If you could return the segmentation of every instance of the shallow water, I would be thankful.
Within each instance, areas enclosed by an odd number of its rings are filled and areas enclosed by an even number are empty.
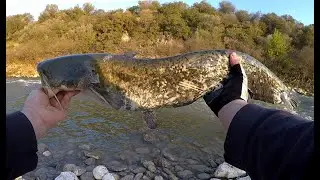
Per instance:
[[[40,141],[48,145],[50,152],[52,152],[52,157],[39,156],[39,163],[37,169],[41,167],[56,167],[63,163],[73,163],[84,166],[83,157],[78,153],[82,151],[77,147],[82,144],[89,144],[97,152],[102,156],[97,163],[103,164],[107,165],[111,160],[117,160],[128,166],[139,166],[140,160],[149,159],[151,160],[157,156],[157,151],[167,151],[178,159],[179,164],[183,164],[185,159],[190,158],[198,161],[202,164],[208,164],[207,159],[215,159],[223,157],[223,143],[226,133],[215,116],[202,100],[200,100],[190,105],[177,108],[166,108],[157,110],[156,113],[158,126],[156,130],[148,130],[140,112],[122,111],[118,111],[113,109],[108,105],[91,96],[79,94],[72,101],[68,116],[68,120],[62,123],[57,127],[50,130],[48,135]],[[7,79],[6,88],[6,112],[8,113],[20,110],[27,96],[32,90],[40,86],[40,81],[36,79]],[[306,118],[313,120],[314,106],[313,97],[299,96],[300,104],[297,113]],[[281,106],[276,106],[266,103],[255,101],[254,102],[267,107],[282,108]],[[138,148],[147,148],[151,153],[141,153]],[[73,153],[66,154],[72,149]]]

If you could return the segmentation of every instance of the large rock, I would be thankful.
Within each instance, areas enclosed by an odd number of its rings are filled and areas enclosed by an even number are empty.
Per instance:
[[[95,180],[95,179],[92,172],[86,172],[80,176],[80,179],[83,180]]]
[[[247,173],[246,172],[229,164],[225,162],[221,164],[220,164],[214,173],[214,176],[220,178],[227,178],[229,179],[238,177],[243,176]]]
[[[56,180],[79,180],[77,176],[73,173],[69,171],[65,172],[61,172],[59,176],[54,179]]]
[[[185,179],[187,179],[193,175],[193,173],[189,170],[182,170],[184,171],[179,171],[177,174],[180,178]]]
[[[104,166],[100,165],[98,166],[93,169],[93,175],[95,178],[96,179],[102,179],[102,178],[105,174],[109,173],[108,169]]]
[[[149,170],[149,171],[153,172],[157,171],[156,170],[155,164],[151,161],[143,161],[143,166]]]
[[[104,175],[102,179],[103,180],[115,180],[114,176],[110,173],[108,173]]]

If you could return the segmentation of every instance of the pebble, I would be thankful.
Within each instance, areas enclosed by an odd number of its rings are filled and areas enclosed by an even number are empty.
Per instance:
[[[174,170],[177,172],[185,170],[181,167],[182,166],[177,165],[174,167]]]
[[[95,161],[97,161],[93,158],[89,158],[87,159],[83,162],[87,165],[95,165]]]
[[[143,173],[137,173],[134,178],[134,180],[139,180],[143,177]]]
[[[154,162],[157,166],[162,167],[163,167],[167,168],[171,166],[171,163],[165,158],[159,157],[155,159]]]
[[[198,164],[199,162],[195,160],[191,159],[186,159],[186,161],[185,159],[186,163],[191,164]]]
[[[16,180],[26,180],[21,176],[16,178],[14,179]]]
[[[180,178],[185,179],[186,179],[193,175],[193,173],[189,170],[182,170],[184,171],[179,171],[177,174]]]
[[[108,173],[104,175],[102,179],[103,180],[115,180],[114,176],[110,173]]]
[[[208,161],[210,165],[212,168],[216,168],[218,165],[213,159],[209,159]]]
[[[143,163],[144,167],[148,169],[149,171],[153,172],[157,171],[156,170],[155,164],[151,161],[144,161]]]
[[[220,165],[220,164],[224,163],[224,158],[217,158],[215,161],[216,163]]]
[[[159,141],[159,139],[155,134],[150,132],[151,133],[147,133],[143,135],[143,138],[145,142],[154,143],[158,141]]]
[[[86,172],[86,168],[82,167],[76,166],[72,172],[77,176],[81,176],[82,174]]]
[[[155,174],[150,171],[146,171],[145,175],[152,179],[155,177]]]
[[[72,155],[74,152],[75,151],[71,150],[67,152],[68,155]]]
[[[108,167],[111,171],[115,171],[118,172],[123,171],[128,169],[127,166],[118,161],[110,161],[112,162],[108,163],[107,167],[108,165]]]
[[[38,147],[38,152],[42,153],[48,150],[48,146],[47,145],[43,143],[39,143],[37,149]]]
[[[119,180],[120,179],[119,175],[115,174],[116,173],[111,173],[112,175],[115,179],[115,180]]]
[[[43,179],[47,179],[47,175],[46,174],[48,173],[48,169],[43,167],[44,168],[38,168],[40,169],[36,170],[34,175],[36,176],[34,177],[37,177],[42,180]]]
[[[244,176],[246,177],[241,177],[236,180],[251,180],[250,176]]]
[[[139,154],[146,154],[150,153],[150,151],[148,147],[143,147],[139,148],[136,148],[135,151]]]
[[[155,175],[154,180],[163,180],[163,177],[161,176],[156,176]]]
[[[95,167],[94,165],[89,165],[91,166],[87,166],[86,169],[87,172],[92,172]]]
[[[213,169],[210,168],[204,165],[189,165],[188,167],[194,171],[199,172],[206,172],[213,173]]]
[[[229,179],[238,177],[243,176],[247,173],[246,172],[231,165],[225,162],[221,164],[220,164],[214,173],[215,178],[216,177],[223,178],[229,178]]]
[[[101,156],[100,153],[96,152],[90,152],[84,151],[84,155],[87,157],[97,159],[97,160],[100,159]]]
[[[145,180],[152,180],[147,176],[143,176],[142,179]]]
[[[69,171],[65,172],[61,172],[59,176],[54,179],[56,180],[79,180],[77,176],[73,173]]]
[[[90,151],[91,150],[91,146],[87,144],[83,144],[78,146],[80,148],[78,149]]]
[[[134,176],[132,175],[127,175],[123,177],[119,180],[133,180],[134,178]]]
[[[170,153],[166,151],[168,150],[164,150],[163,153],[164,157],[170,160],[171,161],[177,161],[177,158],[173,155]]]
[[[202,174],[199,174],[196,176],[200,179],[210,179],[211,176],[209,174],[205,173],[200,173]]]
[[[92,172],[86,172],[80,176],[80,179],[83,180],[95,180],[95,179]]]
[[[147,172],[145,171],[147,170],[143,167],[139,167],[135,169],[132,171],[132,172],[136,174],[141,173]]]
[[[104,166],[100,165],[96,167],[93,169],[93,175],[95,178],[96,179],[102,179],[102,178],[105,174],[109,173],[108,169]]]
[[[42,154],[47,157],[51,155],[51,152],[47,150],[48,151],[44,151]]]
[[[76,167],[76,165],[74,164],[65,164],[63,168],[63,171],[68,171],[73,172]]]

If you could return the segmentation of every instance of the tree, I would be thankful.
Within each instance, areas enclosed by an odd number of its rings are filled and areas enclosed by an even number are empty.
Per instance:
[[[88,14],[92,14],[94,12],[95,8],[91,3],[84,3],[82,8],[85,13]]]
[[[244,10],[240,10],[235,13],[235,14],[240,22],[250,21],[250,17],[251,18],[248,12]]]
[[[269,38],[267,44],[267,56],[272,59],[279,59],[283,60],[286,56],[289,50],[290,46],[290,41],[288,36],[275,29],[274,33]]]
[[[30,13],[26,13],[24,14],[20,14],[6,17],[6,34],[7,38],[8,38],[15,33],[23,29],[23,28],[34,20],[32,15]]]
[[[203,0],[199,3],[197,3],[197,2],[193,4],[192,8],[196,9],[201,13],[211,14],[215,14],[215,10],[216,12],[215,8],[210,5],[207,1]]]
[[[234,13],[236,8],[235,7],[231,2],[227,1],[221,1],[219,4],[219,10],[220,12],[228,14],[229,13]]]
[[[54,4],[48,4],[45,9],[40,15],[38,19],[39,22],[42,22],[50,18],[56,17],[55,16],[59,11],[58,5]]]

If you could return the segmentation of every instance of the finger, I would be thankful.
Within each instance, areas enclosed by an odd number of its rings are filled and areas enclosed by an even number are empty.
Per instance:
[[[66,92],[64,96],[61,100],[61,103],[62,105],[65,109],[68,108],[70,102],[72,97],[79,93],[81,91],[73,91],[69,92]]]
[[[235,52],[232,52],[229,57],[229,61],[231,66],[233,66],[240,63],[240,59]]]

